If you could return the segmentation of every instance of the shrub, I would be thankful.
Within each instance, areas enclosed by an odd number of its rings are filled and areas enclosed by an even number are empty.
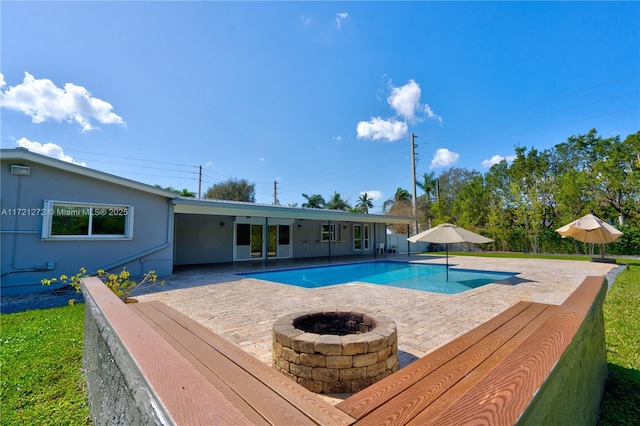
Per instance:
[[[165,281],[157,282],[157,276],[154,270],[147,272],[139,282],[130,279],[130,272],[123,268],[119,274],[107,273],[103,270],[98,270],[96,276],[101,279],[106,286],[117,296],[124,301],[129,298],[134,290],[143,284],[148,283],[153,285],[158,284],[163,285]],[[79,294],[81,291],[81,282],[82,278],[88,277],[86,268],[81,267],[78,273],[70,277],[66,275],[62,275],[58,278],[46,279],[41,280],[41,284],[46,285],[56,282],[61,282],[72,286]],[[75,300],[71,299],[68,303],[73,304]]]

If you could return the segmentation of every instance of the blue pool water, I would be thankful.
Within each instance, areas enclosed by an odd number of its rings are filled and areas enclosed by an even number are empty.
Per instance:
[[[446,269],[444,265],[430,265],[413,263],[391,262],[368,262],[364,263],[297,269],[241,274],[242,276],[308,288],[315,288],[347,283],[355,281],[448,294],[458,293],[517,275],[513,272],[481,271],[449,268],[449,281],[446,280]]]

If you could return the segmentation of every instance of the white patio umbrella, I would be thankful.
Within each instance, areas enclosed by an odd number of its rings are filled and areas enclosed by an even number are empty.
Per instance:
[[[445,244],[446,250],[446,262],[447,282],[448,280],[448,244],[465,242],[478,244],[492,242],[493,240],[485,237],[452,224],[445,223],[417,234],[407,239],[411,242],[416,242],[420,241]]]
[[[584,216],[560,228],[555,231],[564,237],[570,237],[582,242],[589,243],[595,243],[601,245],[601,257],[604,258],[604,244],[617,241],[623,233],[591,213]]]

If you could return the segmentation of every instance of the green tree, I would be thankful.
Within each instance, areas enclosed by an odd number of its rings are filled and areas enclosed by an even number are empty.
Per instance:
[[[640,132],[630,135],[621,142],[619,136],[606,139],[600,139],[595,149],[598,158],[593,167],[598,186],[598,194],[603,202],[616,212],[618,219],[618,224],[623,225],[628,219],[636,224],[640,223]]]
[[[183,189],[183,190],[179,192],[180,196],[187,198],[194,198],[196,197],[196,193],[191,191],[186,188]]]
[[[357,212],[359,212],[367,214],[369,213],[369,209],[373,209],[373,202],[371,198],[369,198],[367,193],[365,192],[358,198],[358,202],[355,207],[354,210]]]
[[[338,210],[347,211],[351,208],[346,199],[343,199],[340,194],[334,191],[334,195],[326,204],[326,208],[333,210]]]
[[[303,193],[302,195],[307,201],[301,205],[304,208],[315,208],[320,209],[325,207],[326,203],[324,199],[321,195],[317,194],[313,194],[310,196],[306,194]]]
[[[439,194],[437,200],[432,207],[433,219],[436,224],[445,223],[447,222],[457,224],[459,219],[453,208],[453,204],[465,183],[481,173],[474,170],[471,171],[465,168],[458,168],[452,167],[440,175],[438,179]]]
[[[457,223],[461,227],[475,231],[482,229],[486,226],[489,212],[488,206],[489,200],[489,193],[482,175],[478,174],[471,177],[470,179],[463,182],[455,199],[452,205],[452,212],[453,216],[458,218]]]
[[[529,247],[533,253],[539,253],[539,239],[542,229],[546,226],[551,226],[553,222],[549,220],[549,215],[552,204],[551,185],[549,161],[549,154],[545,152],[540,152],[533,148],[527,153],[525,147],[516,147],[516,157],[509,168],[510,182],[510,189],[514,206],[520,223],[523,227],[529,242]]]
[[[170,186],[166,187],[162,187],[161,185],[157,184],[156,183],[155,187],[158,188],[175,193],[183,197],[194,198],[197,196],[194,192],[190,191],[186,188],[182,189],[181,191]]]
[[[214,185],[205,192],[204,199],[212,199],[232,201],[250,202],[255,203],[255,184],[250,182],[245,179],[239,179],[231,178],[226,181]]]
[[[509,165],[505,159],[499,163],[492,166],[489,171],[485,174],[485,180],[488,194],[487,211],[487,220],[486,229],[493,240],[494,238],[493,246],[494,250],[512,250],[512,234],[514,220],[513,219],[513,203],[510,190],[510,186],[508,174],[509,170]],[[520,246],[515,250],[521,250]]]
[[[410,192],[400,187],[396,191],[393,198],[388,200],[383,203],[383,210],[386,214],[394,216],[403,216],[412,217],[413,215],[412,198]],[[407,232],[407,225],[391,225],[392,230],[397,233],[402,234]]]
[[[430,173],[424,173],[422,176],[422,180],[417,180],[415,185],[424,191],[424,194],[418,198],[418,220],[424,223],[425,221],[428,225],[428,228],[431,228],[432,216],[432,212],[431,210],[437,186],[437,180],[434,171]]]

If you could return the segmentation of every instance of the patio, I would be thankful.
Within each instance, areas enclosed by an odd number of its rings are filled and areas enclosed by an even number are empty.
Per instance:
[[[262,264],[248,264],[186,268],[166,278],[165,286],[153,288],[148,294],[137,296],[140,301],[159,300],[197,321],[267,364],[271,365],[272,339],[272,324],[280,317],[294,312],[313,309],[363,308],[394,319],[398,328],[398,348],[401,368],[426,354],[486,321],[521,300],[553,304],[561,304],[578,286],[586,276],[607,274],[616,265],[558,260],[485,258],[459,256],[450,256],[450,266],[468,269],[520,272],[509,284],[491,284],[454,295],[438,294],[357,282],[316,289],[308,289],[241,277],[234,273],[266,269]],[[318,262],[288,261],[284,263],[271,262],[268,269],[309,266]],[[438,264],[444,264],[444,257],[415,255],[409,260]],[[407,255],[386,255],[387,260],[407,261]],[[351,259],[335,259],[331,264],[355,260]]]

